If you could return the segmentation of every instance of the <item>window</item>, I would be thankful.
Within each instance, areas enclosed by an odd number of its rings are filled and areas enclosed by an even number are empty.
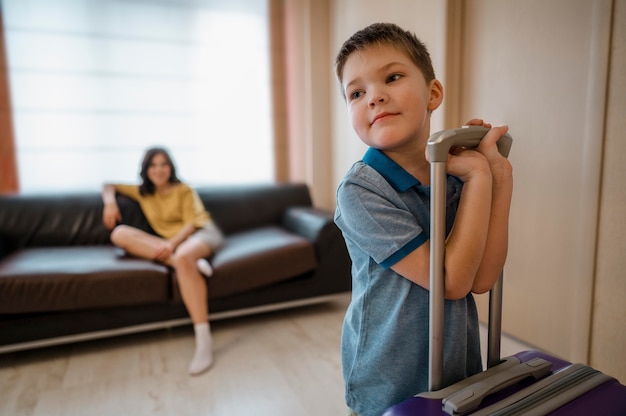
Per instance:
[[[161,145],[170,149],[182,180],[193,185],[270,181],[274,178],[272,117],[267,4],[259,0],[152,0],[4,0],[2,4],[19,179],[22,192],[99,189],[104,182],[137,182],[143,152],[148,146]]]

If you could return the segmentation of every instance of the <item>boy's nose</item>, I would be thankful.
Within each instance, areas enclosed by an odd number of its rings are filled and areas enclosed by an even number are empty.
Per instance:
[[[370,96],[369,105],[371,107],[382,104],[386,102],[386,96],[385,94],[381,92],[376,92],[378,93],[373,94]]]

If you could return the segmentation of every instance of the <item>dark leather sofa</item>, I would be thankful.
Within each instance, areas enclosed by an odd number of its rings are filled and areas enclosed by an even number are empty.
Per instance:
[[[187,324],[190,320],[180,297],[175,274],[171,269],[157,263],[130,257],[110,244],[109,233],[102,225],[102,202],[99,192],[84,193],[0,196],[0,353]],[[196,188],[208,211],[225,234],[225,246],[213,257],[214,275],[208,279],[210,317],[217,319],[326,301],[351,289],[350,262],[341,234],[333,222],[331,212],[314,208],[306,184],[262,184],[239,186]],[[117,195],[124,222],[145,229],[150,228],[137,204],[124,196]]]

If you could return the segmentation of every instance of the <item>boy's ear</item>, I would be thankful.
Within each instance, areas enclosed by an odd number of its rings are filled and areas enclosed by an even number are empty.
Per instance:
[[[438,108],[441,104],[443,100],[444,95],[443,86],[439,81],[435,79],[435,80],[431,81],[430,88],[430,96],[428,106],[428,110],[431,112]]]

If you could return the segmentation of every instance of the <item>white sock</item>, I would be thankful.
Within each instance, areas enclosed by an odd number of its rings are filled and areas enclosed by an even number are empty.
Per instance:
[[[208,322],[194,324],[195,340],[195,352],[192,360],[190,363],[188,371],[191,375],[197,375],[209,369],[213,362],[212,339],[210,331],[210,327]]]
[[[199,258],[201,259],[198,259],[196,264],[198,269],[203,276],[207,277],[211,277],[213,273],[213,271],[212,267],[208,261],[208,260],[204,258]]]

